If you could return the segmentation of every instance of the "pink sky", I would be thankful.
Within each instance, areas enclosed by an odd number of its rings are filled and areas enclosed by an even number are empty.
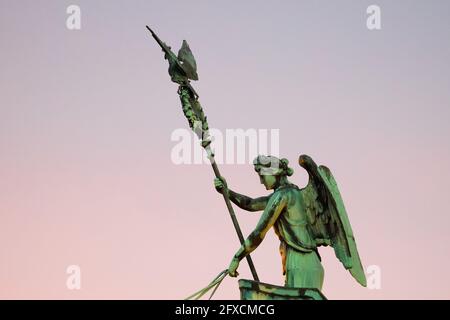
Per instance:
[[[450,26],[447,1],[398,1],[377,1],[382,9],[382,31],[368,31],[365,24],[368,1],[319,2],[299,1],[233,4],[211,1],[187,2],[119,1],[77,1],[82,11],[82,30],[69,32],[65,26],[67,1],[2,1],[0,11],[0,298],[75,299],[176,299],[186,297],[207,284],[228,265],[239,244],[221,196],[213,189],[213,172],[208,165],[174,165],[169,155],[175,144],[169,139],[174,129],[187,127],[176,93],[176,85],[170,82],[161,52],[143,26],[150,24],[162,39],[177,49],[186,38],[197,58],[200,80],[195,85],[211,126],[222,130],[230,128],[280,129],[280,155],[289,159],[295,172],[291,180],[303,187],[307,175],[297,164],[298,155],[305,153],[331,169],[341,189],[364,266],[377,265],[381,270],[381,290],[362,289],[342,267],[329,247],[321,250],[325,271],[324,293],[329,299],[450,299],[450,277],[449,236],[450,190],[449,63],[450,45],[446,40]],[[262,281],[282,285],[278,241],[272,231],[252,256]],[[251,165],[220,165],[231,189],[252,196],[267,195]],[[70,265],[81,266],[81,290],[66,289],[66,268]],[[226,279],[215,298],[239,299],[237,279]],[[235,210],[245,235],[252,231],[260,214]],[[239,270],[242,278],[251,278],[244,260]]]

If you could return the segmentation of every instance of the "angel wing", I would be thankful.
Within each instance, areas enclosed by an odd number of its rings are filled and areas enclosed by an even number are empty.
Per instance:
[[[307,214],[309,222],[309,229],[315,239],[317,246],[326,246],[331,245],[334,249],[336,257],[341,261],[344,266],[362,286],[366,286],[366,277],[359,256],[350,223],[339,191],[335,180],[329,169],[324,166],[317,166],[315,162],[307,155],[301,155],[299,158],[299,165],[306,169],[309,175],[309,181],[307,186],[301,190],[302,195],[305,202]]]

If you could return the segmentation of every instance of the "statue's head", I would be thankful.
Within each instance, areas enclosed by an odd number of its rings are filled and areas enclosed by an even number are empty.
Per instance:
[[[287,176],[291,176],[293,173],[293,169],[288,166],[288,159],[282,158],[281,160],[274,156],[270,156],[258,155],[253,162],[255,170],[258,174],[261,182],[267,190],[275,189],[283,182],[287,182]]]

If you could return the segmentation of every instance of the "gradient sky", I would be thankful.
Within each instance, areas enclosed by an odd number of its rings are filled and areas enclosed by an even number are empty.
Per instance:
[[[330,247],[321,249],[325,271],[324,294],[331,299],[450,299],[449,225],[450,221],[450,63],[450,3],[446,1],[217,1],[0,1],[0,298],[71,299],[181,299],[203,287],[228,265],[239,244],[221,196],[213,189],[213,172],[208,165],[174,165],[169,157],[175,143],[169,139],[174,129],[187,127],[176,92],[177,86],[170,81],[162,54],[144,26],[151,25],[161,38],[177,50],[185,38],[196,56],[200,81],[195,83],[211,127],[223,130],[233,128],[280,129],[280,155],[289,159],[295,171],[291,180],[301,186],[306,184],[306,172],[297,165],[297,157],[304,152],[331,169],[341,189],[364,266],[377,265],[381,268],[381,290],[362,289],[341,266]],[[252,256],[262,282],[283,284],[277,238],[271,231]],[[267,195],[251,165],[220,165],[231,189],[253,196]],[[70,32],[66,27],[66,7],[72,3],[82,7],[82,30]],[[382,30],[370,32],[366,27],[366,9],[371,3],[381,6]],[[66,289],[66,267],[73,264],[81,266],[81,290]],[[240,298],[236,279],[226,279],[215,297],[226,299]],[[251,232],[258,220],[258,214],[235,209],[245,235]],[[244,260],[238,270],[243,278],[252,277]]]

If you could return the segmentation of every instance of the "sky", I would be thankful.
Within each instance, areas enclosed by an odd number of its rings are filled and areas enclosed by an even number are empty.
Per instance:
[[[223,133],[228,129],[279,130],[279,153],[289,160],[295,174],[289,179],[301,187],[307,184],[307,173],[297,164],[299,154],[308,154],[319,164],[328,165],[337,181],[352,225],[363,266],[379,270],[379,288],[361,288],[335,257],[331,248],[320,248],[325,271],[324,294],[330,299],[450,299],[449,249],[450,192],[450,63],[450,3],[446,1],[232,1],[50,1],[0,0],[0,299],[182,299],[205,286],[221,271],[227,268],[239,244],[222,197],[214,190],[212,168],[207,164],[175,164],[171,155],[177,142],[170,138],[176,130],[188,129],[178,98],[176,84],[171,82],[163,54],[144,26],[148,25],[176,51],[186,38],[197,60],[199,80],[194,84],[211,127]],[[277,237],[271,230],[252,256],[262,282],[283,285]],[[267,195],[251,164],[227,163],[218,165],[232,190],[254,197]],[[214,297],[222,299],[239,299],[237,278],[226,278]],[[234,208],[244,234],[248,235],[257,224],[259,215]],[[366,8],[374,3],[381,8],[381,30],[368,30]],[[81,30],[68,30],[66,7],[74,4],[81,9]],[[67,267],[74,265],[80,268],[81,289],[69,289]],[[244,260],[238,269],[241,278],[252,278]]]

